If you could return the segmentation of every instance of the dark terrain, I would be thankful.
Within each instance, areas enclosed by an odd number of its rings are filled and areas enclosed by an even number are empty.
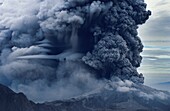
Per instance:
[[[21,93],[15,93],[7,87],[2,85],[0,85],[0,111],[169,111],[170,107],[170,94],[167,92],[159,91],[148,87],[143,85],[139,85],[133,84],[133,86],[131,86],[137,90],[126,91],[124,92],[118,92],[115,87],[114,87],[108,83],[105,87],[100,88],[95,91],[80,97],[76,97],[71,99],[60,101],[51,102],[39,104],[34,103],[31,101],[29,101],[25,95]],[[142,94],[148,94],[148,97],[147,95],[141,96],[139,96],[139,94],[142,90]]]

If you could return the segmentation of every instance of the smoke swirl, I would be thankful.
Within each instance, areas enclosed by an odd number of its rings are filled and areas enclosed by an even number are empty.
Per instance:
[[[152,12],[146,10],[146,5],[143,0],[55,0],[51,1],[47,0],[0,0],[0,83],[7,85],[16,92],[22,91],[27,95],[29,99],[40,102],[66,98],[78,95],[98,87],[103,83],[102,79],[109,79],[115,76],[119,77],[121,79],[128,79],[137,83],[143,83],[144,79],[143,75],[138,73],[137,69],[140,65],[142,58],[139,54],[142,52],[143,46],[137,32],[138,26],[144,23],[148,19]]]

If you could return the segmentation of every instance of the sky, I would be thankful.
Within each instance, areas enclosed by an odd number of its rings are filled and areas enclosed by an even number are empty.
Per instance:
[[[141,64],[146,66],[146,67],[141,67],[143,68],[145,72],[163,72],[161,73],[165,72],[167,73],[169,70],[169,65],[170,47],[170,7],[170,0],[146,0],[144,1],[148,4],[147,6],[147,10],[151,10],[152,12],[152,14],[149,20],[139,28],[139,35],[143,41],[144,47],[144,52],[142,53],[143,57],[145,55],[154,57],[161,56],[161,58],[168,59],[163,62],[159,63],[160,62],[153,64],[153,60],[152,62],[147,62],[147,65],[145,63]],[[154,69],[158,69],[158,65],[163,70],[156,70]],[[151,63],[152,69],[149,66],[148,68],[149,63]],[[152,41],[159,41],[157,42],[150,42]],[[166,71],[167,69],[168,71]],[[165,67],[166,66],[168,67]],[[147,66],[147,69],[146,68]]]
[[[144,40],[166,40],[170,41],[170,24],[169,26],[170,22],[170,0],[146,0],[144,1],[148,4],[147,9],[152,11],[152,15],[148,21],[144,25],[140,26],[139,33],[139,34],[143,41]]]
[[[147,4],[147,9],[152,11],[152,14],[149,20],[139,28],[139,35],[143,41],[144,47],[144,51],[142,54],[143,58],[144,56],[140,69],[139,67],[139,72],[141,72],[144,74],[145,78],[145,84],[152,87],[163,90],[169,90],[170,92],[170,84],[161,85],[158,83],[164,83],[169,82],[170,74],[170,68],[169,70],[170,62],[170,15],[170,0],[145,0],[145,1],[148,5]]]

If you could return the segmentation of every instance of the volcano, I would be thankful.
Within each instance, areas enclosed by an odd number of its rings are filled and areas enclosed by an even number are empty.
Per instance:
[[[57,0],[50,1],[48,0],[13,0],[12,2],[9,0],[3,0],[0,4],[0,79],[2,96],[0,110],[7,111],[35,111],[57,111],[62,109],[64,111],[83,111],[96,110],[121,111],[131,109],[131,111],[156,110],[168,111],[169,107],[169,93],[164,91],[159,91],[143,85],[144,81],[143,74],[137,71],[140,66],[142,58],[140,54],[143,50],[143,45],[137,30],[140,25],[144,24],[151,14],[151,11],[146,10],[146,3],[142,0]]]

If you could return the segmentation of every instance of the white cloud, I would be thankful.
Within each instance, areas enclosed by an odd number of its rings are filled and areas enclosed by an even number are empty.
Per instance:
[[[166,93],[160,92],[153,92],[151,93],[139,92],[139,96],[142,97],[144,97],[146,99],[153,99],[151,100],[155,99],[159,99],[164,100],[168,98],[168,95],[164,94]]]
[[[148,5],[148,9],[152,11],[152,14],[149,20],[142,26],[140,26],[139,33],[139,34],[143,40],[168,40],[166,39],[170,40],[169,36],[170,34],[169,30],[170,28],[169,24],[170,22],[169,20],[170,16],[170,8],[169,10],[170,5],[170,1],[166,0],[145,0],[145,1]]]

